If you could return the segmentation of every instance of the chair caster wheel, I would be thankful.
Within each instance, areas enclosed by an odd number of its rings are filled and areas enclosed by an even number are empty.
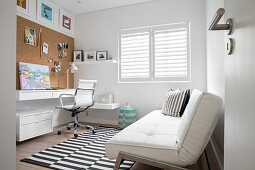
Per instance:
[[[96,131],[92,130],[92,134],[95,134],[95,132]]]
[[[74,134],[74,138],[77,138],[78,136],[78,134]]]
[[[67,127],[67,130],[71,130],[71,127]]]
[[[57,134],[60,135],[61,135],[61,131],[58,131]]]

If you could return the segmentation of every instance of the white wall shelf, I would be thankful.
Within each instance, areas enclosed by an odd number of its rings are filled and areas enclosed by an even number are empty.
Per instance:
[[[91,107],[91,109],[110,109],[108,110],[118,109],[120,107],[120,103],[104,104],[106,103],[94,103],[94,106]]]
[[[78,62],[74,62],[75,66],[76,65],[80,65],[93,64],[117,64],[116,60],[103,60],[99,61],[88,61]],[[72,64],[73,62],[69,63]]]

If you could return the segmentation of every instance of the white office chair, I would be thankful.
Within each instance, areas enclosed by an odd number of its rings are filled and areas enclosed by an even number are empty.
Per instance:
[[[73,126],[74,130],[74,135],[75,139],[78,135],[77,134],[77,127],[81,126],[82,127],[86,127],[87,129],[91,129],[93,134],[94,134],[94,128],[84,123],[79,123],[78,120],[78,114],[81,112],[86,111],[87,113],[87,109],[94,105],[94,96],[95,88],[97,81],[98,80],[81,80],[81,78],[78,82],[78,86],[76,90],[74,95],[72,94],[61,94],[60,97],[59,96],[61,106],[56,108],[58,108],[63,109],[72,113],[72,117],[74,117],[74,123],[70,123],[67,125],[59,129],[57,133],[59,134],[57,135],[61,135],[61,130],[64,129],[70,130]],[[74,103],[70,105],[63,105],[63,102],[62,97],[64,96],[72,96],[74,99]]]

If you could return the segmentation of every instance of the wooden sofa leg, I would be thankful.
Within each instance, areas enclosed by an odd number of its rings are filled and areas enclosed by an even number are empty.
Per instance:
[[[123,159],[123,155],[121,151],[118,155],[118,156],[116,160],[115,167],[114,165],[114,170],[118,170],[120,166],[123,162],[124,160]]]

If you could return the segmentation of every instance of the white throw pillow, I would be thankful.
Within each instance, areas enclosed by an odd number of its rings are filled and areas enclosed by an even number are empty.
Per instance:
[[[176,117],[180,117],[180,112],[184,99],[186,91],[181,91],[178,89],[174,91],[168,91],[167,95],[164,102],[162,110],[162,114],[171,116]]]

